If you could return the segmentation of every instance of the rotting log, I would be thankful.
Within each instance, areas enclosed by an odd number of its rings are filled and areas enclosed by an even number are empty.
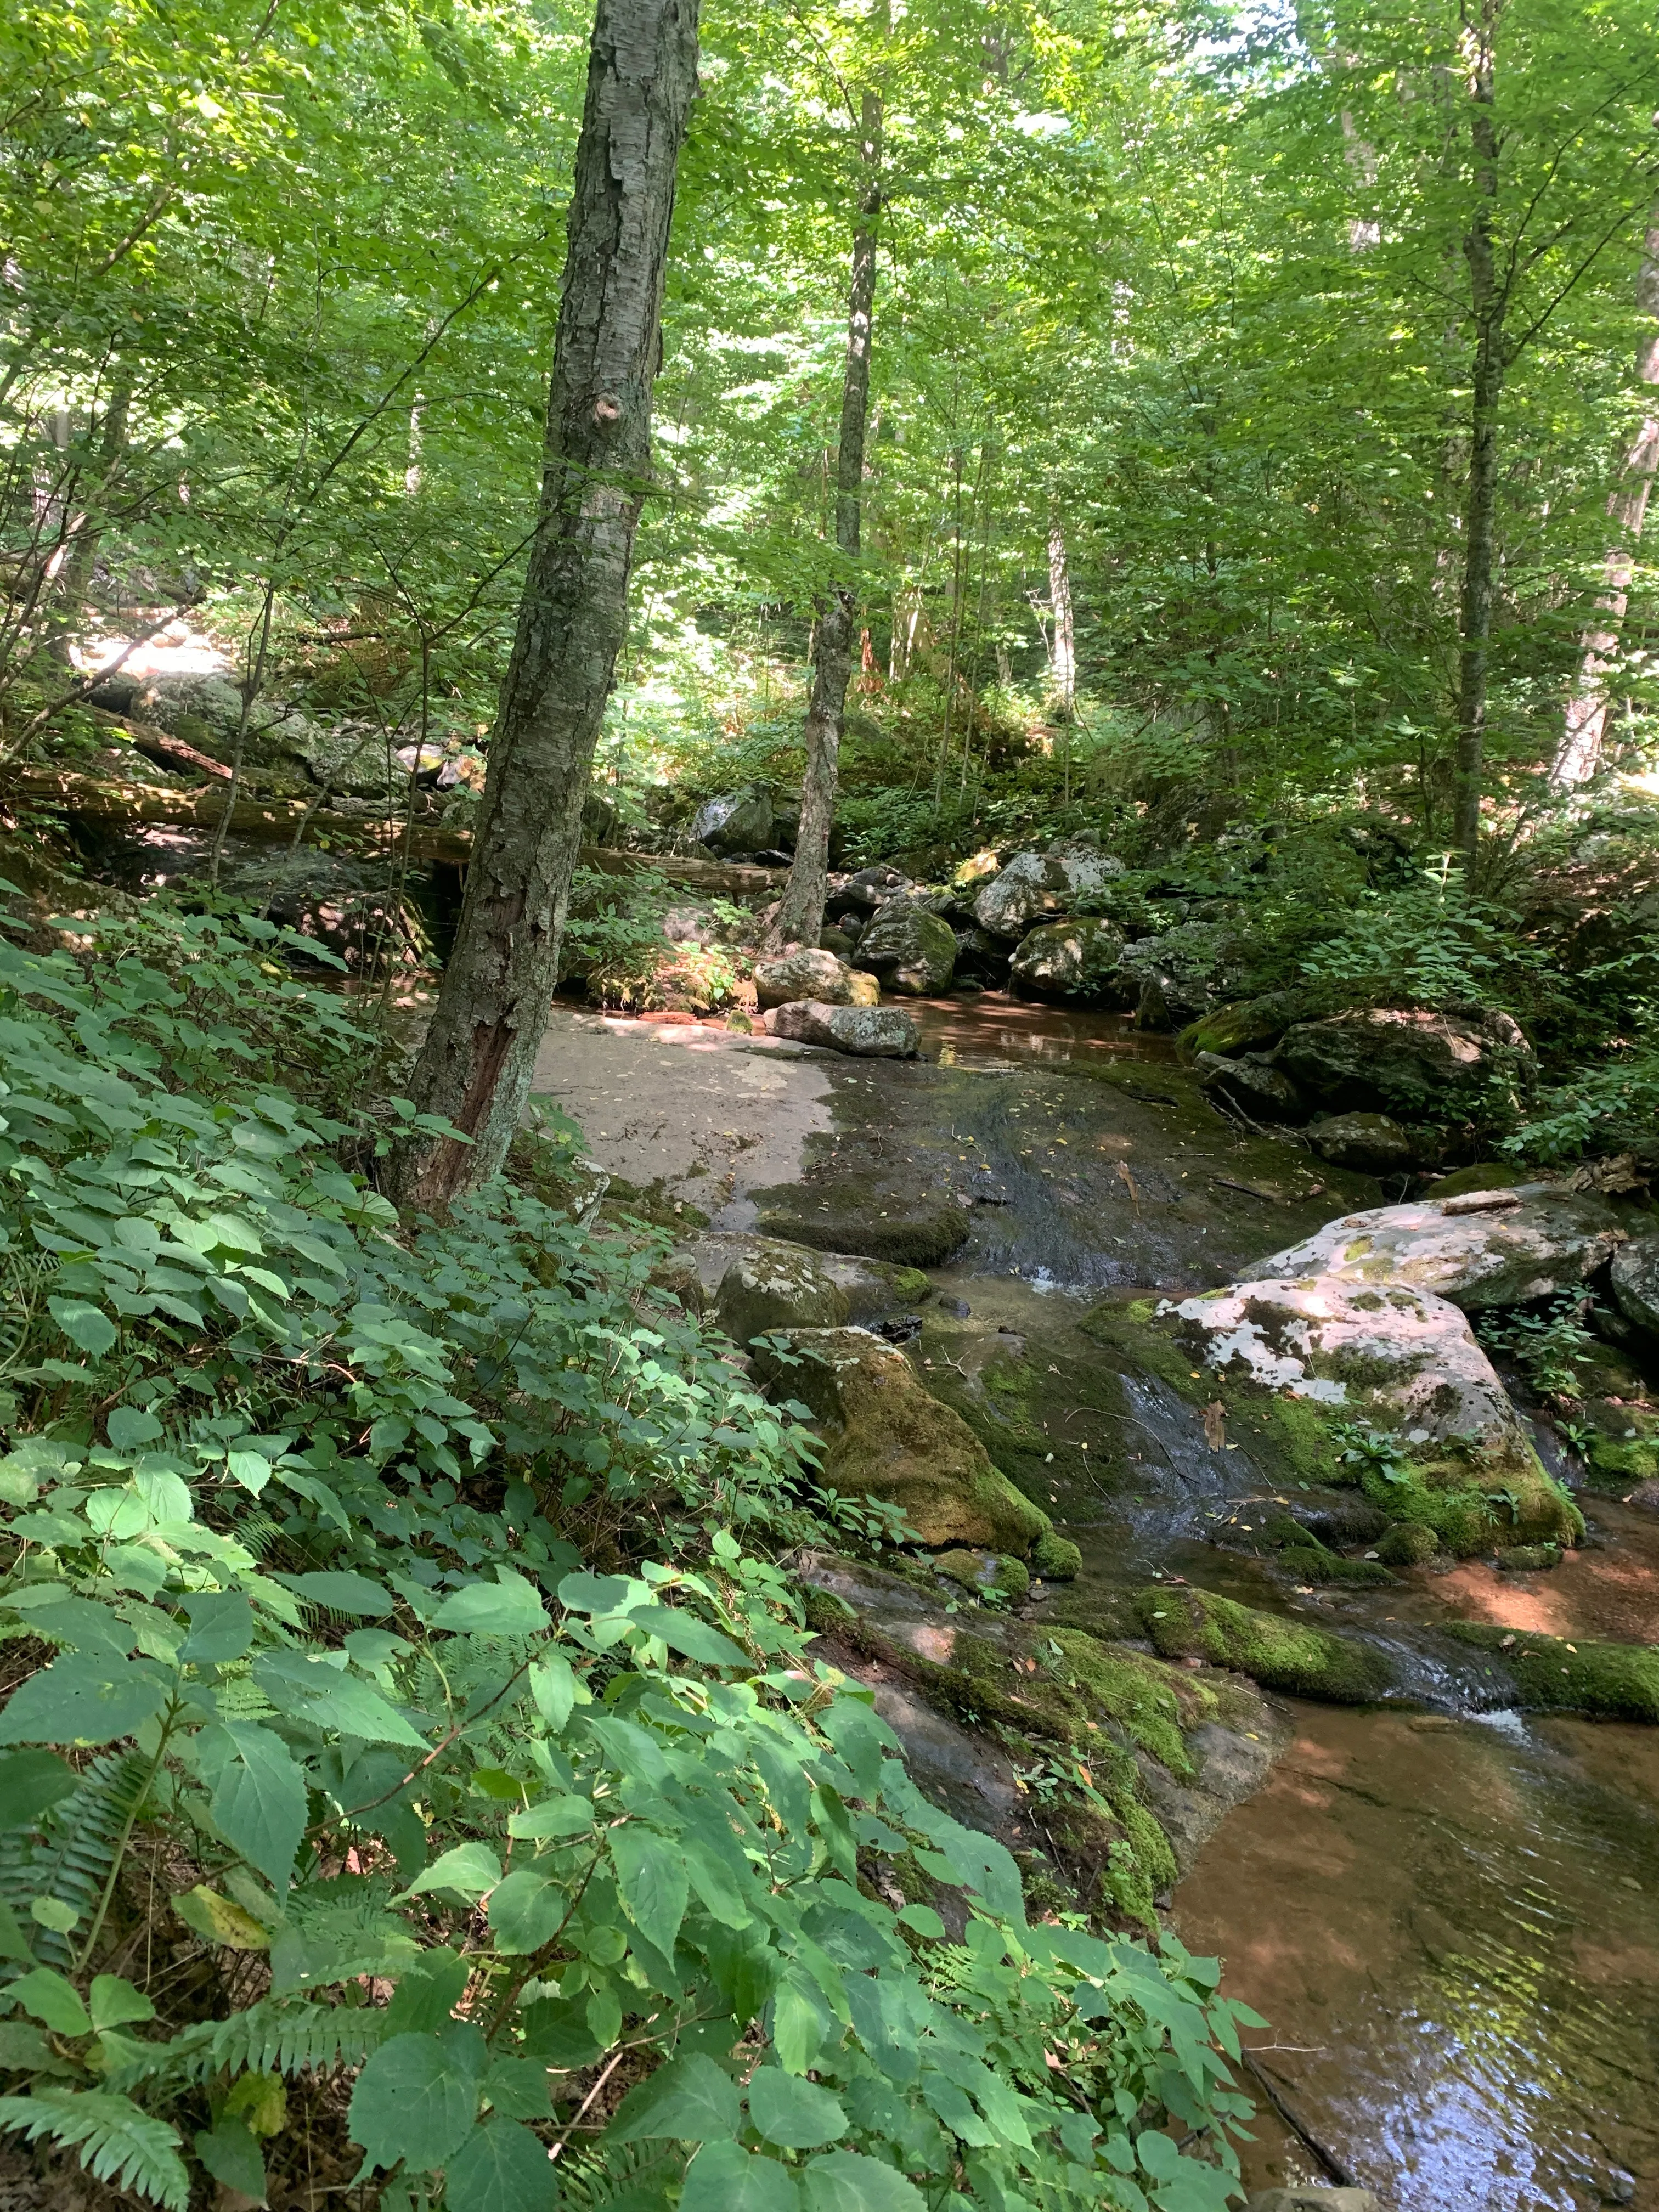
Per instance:
[[[56,811],[88,821],[217,829],[226,810],[223,786],[151,784],[129,778],[104,776],[27,763],[9,770],[0,785],[0,803]],[[417,791],[412,819],[343,811],[299,800],[237,799],[228,827],[233,834],[249,837],[290,838],[304,822],[307,841],[326,841],[329,849],[388,854],[401,848],[407,829],[411,861],[465,866],[472,847],[471,831],[441,823],[437,799]],[[590,846],[580,848],[580,865],[617,878],[652,870],[676,887],[735,898],[775,896],[784,878],[785,871]]]

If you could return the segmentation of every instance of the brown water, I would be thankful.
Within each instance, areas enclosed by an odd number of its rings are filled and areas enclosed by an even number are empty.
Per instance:
[[[1056,1503],[1086,1560],[1069,1617],[1088,1611],[1089,1590],[1170,1570],[1252,1603],[1297,1611],[1385,1644],[1424,1705],[1349,1711],[1286,1701],[1292,1742],[1265,1787],[1224,1820],[1176,1893],[1174,1923],[1190,1948],[1222,1956],[1225,1989],[1271,2021],[1245,2038],[1297,2127],[1264,2102],[1244,2166],[1248,2186],[1334,2179],[1307,2138],[1393,2212],[1583,2212],[1612,2203],[1659,2211],[1659,1730],[1493,1711],[1478,1660],[1432,1634],[1448,1617],[1497,1620],[1518,1631],[1659,1643],[1659,1522],[1609,1500],[1587,1499],[1591,1540],[1553,1573],[1510,1577],[1480,1562],[1413,1572],[1383,1590],[1290,1594],[1262,1564],[1207,1543],[1205,1508],[1262,1480],[1243,1449],[1223,1463],[1205,1442],[1191,1409],[1150,1378],[1129,1381],[1127,1401],[1143,1433],[1131,1487],[1089,1493],[1081,1437],[1103,1453],[1109,1433],[1054,1404]],[[994,1085],[975,1119],[953,1095],[954,1128],[973,1130],[1001,1200],[941,1284],[990,1329],[1055,1330],[1076,1291],[1115,1280],[1159,1281],[1183,1260],[1155,1201],[1158,1173],[1184,1185],[1180,1211],[1232,1246],[1244,1232],[1221,1208],[1259,1199],[1258,1251],[1272,1250],[1315,1163],[1287,1145],[1261,1148],[1283,1163],[1282,1192],[1258,1156],[1206,1181],[1184,1170],[1213,1120],[1173,1066],[1173,1046],[1110,1014],[1062,1012],[990,995],[919,1006],[927,1050],[948,1069],[1024,1068],[1072,1083],[1063,1099],[1070,1158],[1108,1142],[1134,1100],[1133,1171],[1147,1203],[1126,1222],[1092,1184],[1068,1212],[996,1142],[1011,1102],[1042,1092]]]

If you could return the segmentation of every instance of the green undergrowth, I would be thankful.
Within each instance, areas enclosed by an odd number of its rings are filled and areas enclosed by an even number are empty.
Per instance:
[[[1601,1718],[1659,1723],[1659,1648],[1609,1643],[1570,1640],[1510,1631],[1491,1623],[1455,1623],[1445,1632],[1459,1641],[1495,1655],[1516,1686],[1519,1703],[1528,1708],[1577,1710]]]
[[[343,1002],[284,979],[275,933],[159,921],[47,957],[0,946],[0,1254],[6,1285],[0,1615],[13,1689],[0,1715],[0,2127],[71,2150],[93,2176],[175,2212],[217,2185],[250,2198],[358,2178],[389,2212],[551,2212],[557,2170],[579,2201],[696,2212],[922,2212],[923,2202],[1220,2212],[1237,2167],[1227,2134],[1249,2110],[1226,2077],[1243,2013],[1217,1997],[1215,1963],[1029,1917],[1013,1861],[921,1796],[868,1698],[808,1657],[798,1594],[763,1552],[788,1533],[807,1468],[797,1431],[728,1364],[729,1349],[650,1281],[663,1246],[645,1230],[584,1231],[556,1197],[575,1137],[556,1131],[535,1190],[495,1184],[443,1225],[402,1223],[373,1186],[375,1154],[410,1110],[384,1095],[385,1054]],[[934,1899],[893,1909],[871,1869],[896,1852],[921,1867]]]
[[[1380,1697],[1392,1686],[1392,1670],[1380,1652],[1306,1623],[1254,1609],[1207,1591],[1161,1584],[1143,1589],[1136,1596],[1137,1611],[1156,1651],[1167,1659],[1194,1656],[1246,1674],[1263,1686],[1326,1702],[1362,1705]]]

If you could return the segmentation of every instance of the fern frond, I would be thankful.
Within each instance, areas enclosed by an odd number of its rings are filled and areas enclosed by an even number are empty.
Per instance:
[[[75,1910],[77,1927],[94,1912],[114,1857],[117,1839],[137,1807],[150,1772],[149,1761],[136,1753],[102,1754],[85,1769],[75,1790],[55,1803],[43,1817],[33,1837],[15,1832],[0,1839],[0,1898],[24,1917],[33,1898],[46,1896]],[[75,1929],[30,1929],[36,1958],[61,1969],[70,1965]]]
[[[268,1997],[222,2021],[192,2024],[167,2042],[145,2045],[142,2054],[108,2076],[110,2086],[125,2089],[139,2082],[163,2079],[181,2084],[203,2082],[218,2072],[278,2073],[291,2078],[307,2071],[319,2075],[362,2063],[382,2039],[386,2014],[381,2008],[339,2007]]]
[[[179,2154],[180,2135],[169,2124],[146,2113],[125,2097],[108,2092],[48,2087],[29,2096],[0,2098],[0,2129],[21,2129],[27,2142],[45,2137],[76,2151],[82,2165],[97,2179],[139,2191],[170,2212],[188,2212],[190,2179]]]
[[[680,2159],[659,2142],[642,2142],[607,2148],[600,2143],[574,2154],[563,2166],[560,2197],[577,2212],[598,2212],[625,2195],[633,2201],[637,2193],[647,2193],[653,2180],[679,2180]]]

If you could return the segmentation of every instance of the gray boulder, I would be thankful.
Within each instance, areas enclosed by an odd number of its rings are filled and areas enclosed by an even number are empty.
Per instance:
[[[956,927],[953,932],[957,950],[954,972],[957,978],[973,978],[986,982],[1000,982],[1008,975],[1012,949],[1006,940],[972,923]]]
[[[859,967],[879,977],[890,989],[908,995],[930,995],[947,988],[954,971],[956,941],[949,925],[919,902],[903,897],[887,900],[860,937],[856,956]]]
[[[1122,931],[1109,921],[1089,918],[1041,926],[1024,936],[1012,954],[1010,979],[1020,992],[1036,998],[1094,1003],[1110,997],[1125,941]]]
[[[850,1310],[848,1293],[832,1277],[818,1256],[806,1248],[777,1240],[753,1239],[726,1269],[719,1284],[715,1312],[720,1326],[739,1346],[746,1346],[757,1335],[799,1327],[838,1328],[848,1323]]]
[[[1263,1060],[1237,1060],[1211,1052],[1200,1052],[1194,1061],[1204,1092],[1224,1103],[1231,1103],[1253,1120],[1279,1122],[1297,1122],[1306,1118],[1306,1105],[1295,1085],[1283,1073]]]
[[[693,838],[719,856],[771,848],[776,842],[774,803],[770,786],[759,783],[715,797],[699,809],[690,827]]]
[[[1610,1280],[1614,1303],[1626,1319],[1651,1335],[1659,1336],[1659,1236],[1648,1236],[1626,1244],[1613,1256]]]
[[[1604,1199],[1551,1185],[1531,1183],[1511,1191],[1472,1194],[1363,1211],[1334,1221],[1303,1243],[1267,1257],[1240,1273],[1240,1282],[1316,1276],[1348,1285],[1409,1285],[1472,1311],[1529,1302],[1577,1285],[1596,1273],[1627,1240],[1627,1232]]]
[[[1366,1113],[1352,1113],[1331,1117],[1314,1124],[1309,1130],[1309,1140],[1315,1152],[1333,1165],[1378,1174],[1410,1169],[1415,1162],[1415,1146],[1408,1132],[1386,1115]]]
[[[242,690],[228,676],[208,673],[156,674],[141,680],[122,711],[198,744],[201,749],[213,753],[215,747],[203,738],[233,738],[242,714]],[[256,705],[255,718],[270,720],[268,707],[262,714]],[[188,720],[198,727],[181,730],[180,723]]]
[[[1198,1018],[1237,988],[1237,933],[1225,926],[1203,921],[1185,921],[1154,936],[1145,937],[1127,946],[1120,965],[1118,988],[1122,1003],[1136,1007],[1139,1027],[1159,1031],[1179,1028]]]
[[[975,921],[994,935],[1017,943],[1042,921],[1066,915],[1079,899],[1098,892],[1114,877],[1123,872],[1122,862],[1079,845],[1061,847],[1047,854],[1030,852],[1018,854],[975,895],[971,907]]]
[[[810,1000],[783,1005],[774,1010],[769,1021],[773,1035],[860,1057],[914,1057],[920,1047],[920,1033],[911,1018],[896,1009],[832,1005]]]
[[[1334,1110],[1382,1110],[1410,1121],[1431,1120],[1460,1111],[1496,1077],[1526,1086],[1534,1073],[1532,1052],[1517,1024],[1506,1014],[1492,1011],[1460,1014],[1420,1009],[1360,1008],[1289,1027],[1278,1048],[1277,1063],[1310,1095]]]
[[[854,872],[830,885],[825,901],[825,915],[837,919],[854,915],[866,921],[884,902],[912,890],[911,880],[898,869],[884,864],[877,864]]]
[[[873,1006],[879,1002],[879,987],[873,976],[854,971],[832,952],[822,949],[803,948],[775,959],[757,962],[754,970],[759,1006],[768,1008],[806,1000],[838,1006]]]

